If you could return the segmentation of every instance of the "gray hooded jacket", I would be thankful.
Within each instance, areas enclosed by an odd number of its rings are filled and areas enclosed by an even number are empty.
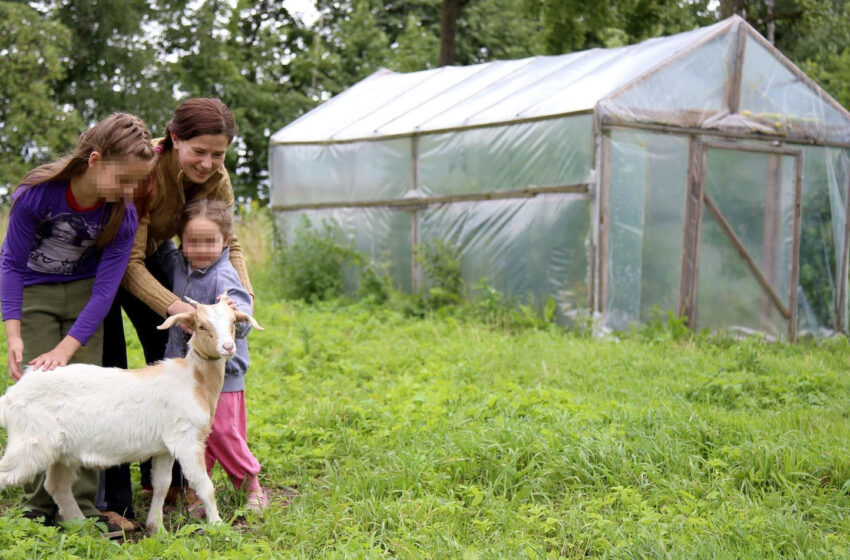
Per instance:
[[[172,292],[182,299],[187,296],[203,304],[212,304],[225,289],[229,290],[228,295],[236,304],[239,309],[247,314],[251,314],[251,300],[229,258],[229,248],[225,248],[217,261],[205,269],[189,270],[188,263],[180,250],[170,243],[171,248],[164,248],[157,253],[161,261],[162,268],[173,282]],[[244,376],[249,366],[249,356],[246,338],[251,325],[246,322],[236,323],[236,352],[234,357],[226,362],[225,377],[222,392],[236,392],[245,390]],[[188,349],[187,344],[189,337],[179,326],[174,326],[169,329],[169,336],[164,358],[184,357]]]

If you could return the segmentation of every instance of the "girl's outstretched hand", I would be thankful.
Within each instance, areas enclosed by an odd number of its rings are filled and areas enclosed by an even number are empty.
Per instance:
[[[66,336],[54,349],[35,358],[27,363],[36,370],[41,369],[48,371],[52,370],[58,367],[67,365],[73,355],[82,346],[77,340],[70,336]]]
[[[22,373],[23,341],[20,337],[7,340],[8,352],[8,362],[10,378],[17,382],[22,377]]]

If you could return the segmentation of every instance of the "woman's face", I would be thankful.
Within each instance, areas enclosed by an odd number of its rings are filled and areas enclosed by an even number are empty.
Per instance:
[[[207,180],[212,173],[222,166],[226,151],[229,145],[229,139],[225,134],[213,135],[200,135],[187,140],[182,140],[172,133],[172,139],[180,167],[188,179],[195,183],[202,183]]]

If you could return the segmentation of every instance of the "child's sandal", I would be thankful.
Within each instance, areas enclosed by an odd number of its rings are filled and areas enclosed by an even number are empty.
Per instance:
[[[268,500],[265,491],[262,487],[250,491],[247,497],[245,508],[248,511],[256,512],[258,513],[263,511],[268,505]]]

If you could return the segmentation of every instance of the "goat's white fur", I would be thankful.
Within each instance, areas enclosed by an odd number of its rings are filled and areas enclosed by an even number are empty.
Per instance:
[[[185,476],[203,503],[210,523],[220,522],[212,484],[204,464],[204,449],[224,377],[225,358],[231,358],[235,350],[233,335],[235,321],[249,321],[255,328],[262,329],[250,315],[231,309],[223,296],[217,305],[201,305],[191,301],[196,311],[172,316],[157,328],[166,329],[179,322],[194,329],[187,357],[166,360],[139,370],[126,370],[75,363],[52,371],[30,370],[0,398],[0,424],[8,430],[7,446],[0,463],[0,489],[29,481],[39,472],[46,472],[45,488],[53,498],[63,519],[83,518],[82,513],[70,490],[80,467],[101,468],[152,457],[153,496],[146,524],[151,533],[162,527],[162,507],[171,476],[171,468],[175,458],[180,461]]]

